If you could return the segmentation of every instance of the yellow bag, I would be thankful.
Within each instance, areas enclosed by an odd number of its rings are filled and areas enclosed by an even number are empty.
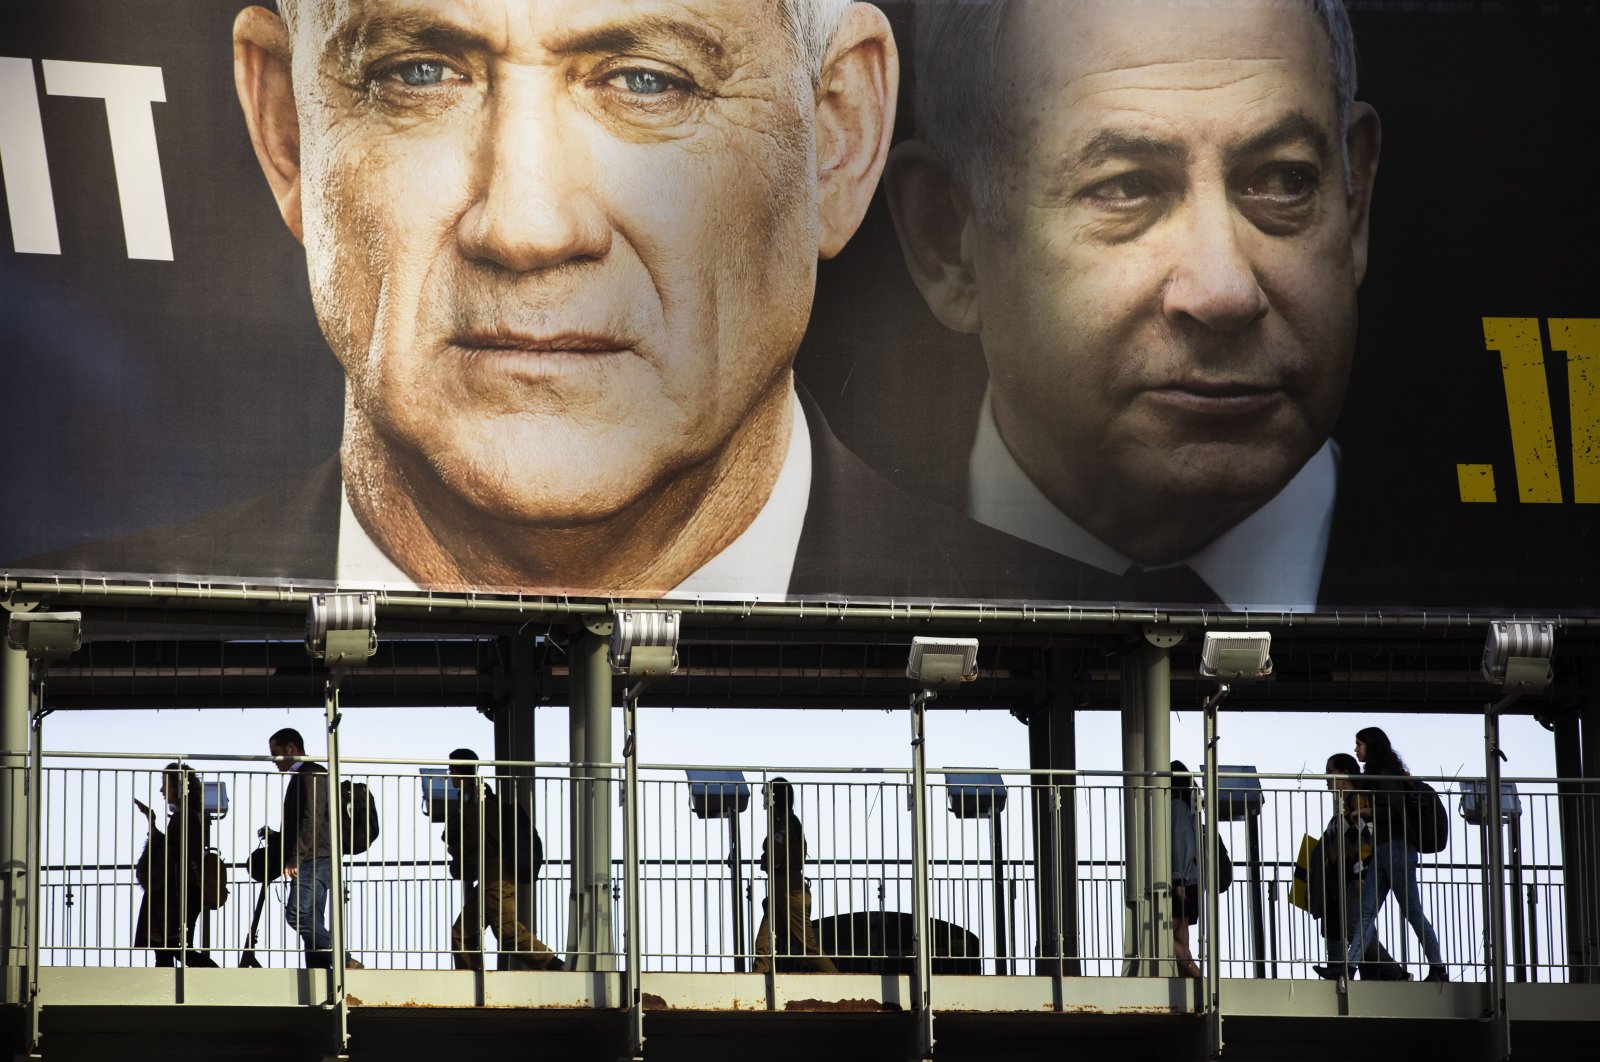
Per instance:
[[[1288,890],[1288,899],[1289,903],[1303,910],[1309,910],[1309,869],[1312,856],[1319,843],[1318,839],[1308,834],[1303,837],[1294,866],[1293,877]]]

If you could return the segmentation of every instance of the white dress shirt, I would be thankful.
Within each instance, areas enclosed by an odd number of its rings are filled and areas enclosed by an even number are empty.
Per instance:
[[[699,596],[781,601],[786,595],[809,502],[812,470],[811,442],[804,410],[790,384],[792,423],[787,453],[774,488],[756,518],[730,545],[686,578],[665,596],[687,598]],[[340,586],[408,591],[418,590],[417,584],[372,540],[354,513],[346,492],[342,491],[336,580]]]
[[[1230,609],[1308,611],[1315,609],[1335,503],[1338,456],[1336,444],[1328,440],[1275,498],[1184,561]],[[994,418],[990,397],[986,394],[969,463],[968,510],[975,520],[1116,575],[1136,566],[1134,561],[1099,539],[1061,512],[1026,474],[1004,443]]]

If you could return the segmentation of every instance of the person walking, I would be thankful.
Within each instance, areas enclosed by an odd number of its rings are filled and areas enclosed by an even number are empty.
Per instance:
[[[820,943],[810,919],[811,895],[804,871],[806,848],[803,826],[794,812],[793,789],[785,778],[774,778],[766,787],[764,801],[769,814],[770,832],[762,846],[761,865],[768,877],[768,895],[763,904],[763,917],[756,934],[753,973],[766,973],[774,963],[806,972],[837,973],[837,969],[830,958],[822,953]]]
[[[153,949],[155,967],[217,967],[217,963],[204,951],[193,948],[193,931],[203,907],[201,892],[201,869],[205,846],[202,781],[190,767],[173,762],[163,769],[160,790],[168,811],[165,830],[158,829],[156,812],[135,797],[134,803],[149,825],[149,840],[135,864],[135,878],[144,890],[135,920],[133,947]]]
[[[1192,777],[1180,777],[1189,775],[1189,769],[1182,761],[1173,761],[1170,766],[1173,777],[1171,783],[1171,856],[1174,950],[1179,976],[1199,979],[1203,974],[1193,955],[1190,940],[1190,927],[1198,923],[1201,907],[1199,822],[1194,807],[1195,784]]]
[[[1436,933],[1424,911],[1417,875],[1418,849],[1407,833],[1406,796],[1413,789],[1406,766],[1383,729],[1368,726],[1356,734],[1355,756],[1364,766],[1363,783],[1372,794],[1370,814],[1374,845],[1372,864],[1364,873],[1360,892],[1359,921],[1350,941],[1345,961],[1353,966],[1359,963],[1376,934],[1376,917],[1385,898],[1392,893],[1402,905],[1402,915],[1422,944],[1429,967],[1425,980],[1438,983],[1449,980]]]
[[[269,737],[269,750],[277,770],[293,775],[285,790],[281,823],[283,874],[290,884],[285,898],[285,913],[289,926],[302,938],[308,968],[333,969],[332,943],[326,911],[332,887],[332,803],[327,768],[302,758],[307,754],[301,733],[292,728],[283,728]],[[346,968],[359,969],[363,965],[351,956],[346,958]]]
[[[1324,979],[1335,979],[1344,972],[1350,941],[1358,926],[1361,892],[1365,878],[1370,875],[1373,853],[1370,794],[1360,788],[1361,765],[1350,753],[1335,753],[1325,764],[1328,788],[1335,794],[1335,809],[1321,837],[1308,870],[1309,911],[1321,921],[1329,963],[1312,967]],[[1356,969],[1363,980],[1410,980],[1410,975],[1392,958],[1374,932]]]
[[[454,762],[450,768],[450,783],[459,795],[456,805],[449,811],[443,836],[449,853],[451,874],[463,881],[463,908],[452,926],[451,941],[454,964],[457,969],[483,970],[484,964],[482,931],[485,923],[493,929],[502,952],[510,955],[509,964],[512,969],[533,970],[560,968],[553,951],[537,938],[517,917],[516,852],[507,850],[515,844],[515,835],[507,837],[501,806],[491,786],[478,776],[475,762]],[[477,761],[474,750],[463,748],[450,752],[451,761]],[[520,885],[531,889],[531,880]]]

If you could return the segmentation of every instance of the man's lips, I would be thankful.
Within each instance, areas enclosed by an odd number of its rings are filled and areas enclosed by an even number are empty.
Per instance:
[[[600,355],[622,353],[632,349],[631,343],[617,336],[598,332],[573,331],[556,333],[533,334],[506,330],[474,330],[451,337],[452,345],[464,350],[489,354],[566,355]]]
[[[1283,395],[1279,386],[1242,381],[1214,380],[1185,380],[1148,388],[1143,392],[1150,398],[1164,405],[1195,413],[1214,415],[1246,415],[1259,412],[1276,404]]]

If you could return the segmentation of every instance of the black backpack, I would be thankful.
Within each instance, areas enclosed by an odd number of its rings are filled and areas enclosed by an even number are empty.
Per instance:
[[[341,782],[341,804],[343,811],[341,847],[345,854],[360,854],[367,850],[380,833],[380,826],[377,806],[367,785],[363,782],[345,780]]]
[[[512,793],[504,792],[498,798],[502,833],[500,847],[501,871],[519,883],[532,883],[538,876],[544,863],[542,841],[533,826],[525,808],[513,798]],[[505,824],[512,824],[508,830]]]
[[[1413,779],[1405,796],[1405,827],[1406,837],[1419,853],[1431,854],[1443,851],[1448,844],[1450,825],[1449,816],[1441,797],[1428,783]]]

